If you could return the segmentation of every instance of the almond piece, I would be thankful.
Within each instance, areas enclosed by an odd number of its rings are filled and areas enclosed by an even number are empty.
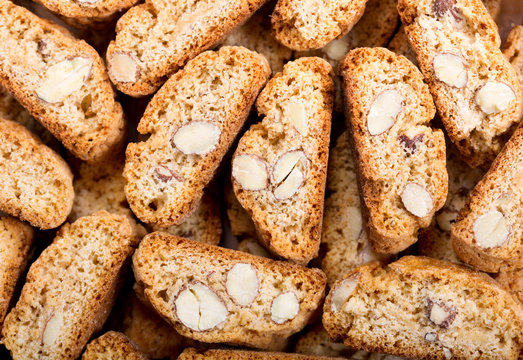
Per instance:
[[[444,16],[447,12],[451,12],[450,13],[458,23],[462,20],[462,17],[458,10],[458,9],[455,8],[456,2],[456,0],[435,0],[433,4],[433,11],[438,18],[440,18]]]
[[[363,220],[360,208],[352,206],[349,206],[344,209],[346,217],[349,221],[349,227],[350,237],[348,240],[354,241],[359,238],[363,229]]]
[[[298,300],[296,296],[293,292],[288,292],[279,295],[272,301],[271,308],[271,318],[274,322],[278,324],[282,324],[296,317],[299,311],[300,306]]]
[[[221,133],[220,128],[213,124],[203,121],[192,121],[179,127],[174,133],[172,139],[172,145],[185,154],[190,155],[194,154],[199,155],[203,155],[215,149],[217,144],[218,144]]]
[[[308,135],[308,118],[306,113],[304,104],[300,101],[293,100],[288,103],[286,107],[287,115],[291,123],[298,132],[304,137]]]
[[[340,311],[344,305],[349,300],[358,284],[359,278],[358,276],[352,276],[342,281],[332,292],[331,303],[331,311],[336,312]]]
[[[423,141],[424,137],[424,136],[423,132],[411,138],[408,136],[404,134],[399,137],[399,139],[402,144],[405,148],[407,150],[411,153],[415,152],[417,148],[417,144]]]
[[[427,299],[427,315],[431,322],[440,327],[445,329],[449,327],[454,321],[456,316],[456,309],[453,305],[449,305],[442,301],[434,301],[428,298]]]
[[[491,248],[501,246],[507,241],[509,234],[509,229],[505,218],[502,213],[496,210],[493,210],[477,218],[473,226],[474,236],[479,246],[483,248]]]
[[[247,249],[250,254],[255,255],[261,257],[269,258],[271,257],[268,251],[263,247],[254,241],[248,241],[246,244]]]
[[[93,62],[92,59],[85,57],[75,57],[75,58],[64,60],[49,67],[46,72],[44,77],[36,91],[37,96],[41,99],[49,103],[57,103],[61,102],[74,92],[79,91],[90,76]]]
[[[424,217],[428,215],[433,208],[433,202],[431,194],[422,186],[418,184],[414,183],[408,183],[405,187],[401,195],[402,202],[407,210],[412,214],[418,217]]]
[[[211,329],[217,326],[226,320],[228,315],[228,311],[225,305],[215,292],[208,287],[200,283],[194,283],[188,285],[180,291],[175,300],[175,311],[178,318],[182,324],[194,331],[203,331]]]
[[[380,93],[375,99],[371,105],[367,117],[367,125],[370,135],[378,135],[384,133],[394,125],[397,116],[400,112],[403,106],[403,98],[399,91],[392,89],[390,90],[386,90]]]
[[[302,185],[305,178],[304,174],[307,166],[307,159],[303,151],[299,150],[287,152],[280,156],[273,167],[272,176],[273,182],[278,185],[274,190],[274,194],[277,199],[282,200],[289,198],[295,194]]]
[[[234,157],[232,167],[232,176],[244,190],[253,191],[264,190],[268,185],[268,175],[266,162],[258,156],[249,154],[241,154]]]
[[[467,84],[468,78],[467,72],[464,60],[461,56],[449,53],[439,53],[434,57],[433,62],[434,74],[437,79],[450,86],[458,88],[463,88]]]
[[[517,98],[512,88],[503,82],[493,81],[488,81],[476,92],[475,99],[476,103],[484,113],[489,114],[497,113],[503,111],[508,108],[509,104]]]
[[[425,334],[424,339],[425,340],[430,342],[434,342],[438,341],[438,337],[437,333],[433,332],[429,332]]]
[[[229,295],[238,305],[247,306],[251,304],[258,294],[259,281],[258,280],[256,271],[252,265],[243,263],[239,263],[234,265],[228,273],[227,273],[226,288]]]
[[[458,211],[448,208],[444,208],[443,210],[439,212],[436,216],[436,222],[438,226],[442,231],[449,232],[451,231],[451,227],[453,223],[454,223],[458,213]]]
[[[123,52],[114,52],[108,61],[108,67],[111,77],[115,82],[124,83],[133,83],[137,81],[140,75],[140,70],[136,60],[132,54]]]
[[[154,173],[159,180],[163,182],[168,182],[172,180],[176,180],[180,182],[182,181],[182,179],[175,171],[164,165],[158,165],[155,169]]]
[[[44,346],[49,346],[54,344],[60,335],[61,331],[61,327],[63,326],[63,313],[57,311],[53,311],[51,315],[46,322],[42,331],[42,342]]]
[[[349,49],[349,45],[347,39],[344,37],[339,39],[335,39],[328,43],[323,49],[326,55],[331,59],[335,61],[339,61],[343,59],[344,56],[348,53]]]

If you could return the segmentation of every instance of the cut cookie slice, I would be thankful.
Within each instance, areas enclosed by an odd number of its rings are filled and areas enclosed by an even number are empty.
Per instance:
[[[222,45],[231,46],[242,46],[262,54],[268,61],[273,73],[281,72],[285,63],[291,59],[293,55],[293,51],[277,42],[271,31],[270,15],[274,7],[274,2],[270,1],[254,14],[246,23],[229,34]]]
[[[93,340],[88,344],[84,353],[81,359],[84,360],[98,360],[102,359],[107,360],[147,360],[148,358],[130,339],[123,334],[114,331],[110,331]]]
[[[160,231],[181,237],[206,243],[214,245],[218,245],[221,239],[222,233],[222,227],[220,209],[217,197],[207,192],[205,192],[198,206],[180,225],[176,225],[168,228],[164,228],[154,225],[150,227],[152,231]]]
[[[454,251],[452,244],[450,233],[453,225],[460,210],[464,205],[467,199],[469,193],[482,177],[484,173],[481,169],[471,169],[465,162],[460,159],[459,154],[454,146],[451,143],[448,148],[447,164],[447,168],[449,180],[448,184],[448,193],[445,205],[436,213],[435,218],[430,226],[426,229],[421,231],[417,245],[418,253],[416,254],[457,263],[461,262]]]
[[[521,155],[523,151],[523,127],[520,126],[498,156],[487,173],[471,192],[467,202],[461,210],[451,231],[453,246],[459,258],[466,263],[486,272],[493,272],[517,270],[523,267],[523,159]]]
[[[232,160],[232,179],[234,192],[241,205],[250,215],[254,222],[261,241],[269,250],[277,255],[299,263],[306,263],[317,255],[320,242],[323,207],[333,95],[332,67],[320,58],[301,58],[285,65],[283,72],[276,75],[267,85],[261,93],[257,101],[257,108],[259,115],[264,117],[262,121],[253,125],[241,138]]]
[[[435,212],[443,206],[447,193],[447,174],[445,164],[445,143],[443,133],[428,126],[435,112],[431,96],[421,74],[410,61],[383,48],[359,48],[351,51],[340,65],[344,80],[345,98],[349,116],[349,125],[353,134],[363,198],[368,215],[369,238],[376,253],[393,254],[405,249],[416,241],[420,229],[428,227]]]
[[[67,224],[62,227],[51,245],[47,247],[31,266],[19,299],[15,307],[7,315],[2,332],[4,344],[14,359],[40,359],[44,357],[55,359],[77,359],[92,334],[100,330],[107,317],[115,299],[125,265],[138,242],[133,225],[125,216],[109,214],[103,210],[93,215],[81,218],[72,224]]]
[[[142,96],[152,94],[172,75],[190,60],[202,52],[215,46],[229,33],[248,19],[267,0],[189,0],[181,2],[162,2],[148,0],[143,4],[135,6],[119,19],[116,28],[116,39],[111,42],[107,50],[107,62],[111,79],[118,89],[124,93],[133,96]]]
[[[28,225],[23,223],[18,220],[6,215],[0,215],[0,316],[0,330],[2,329],[2,325],[15,291],[15,287],[25,271],[26,266],[31,256],[34,239],[34,230]]]
[[[203,350],[199,351],[190,347],[182,353],[178,359],[179,360],[221,360],[225,359],[230,360],[341,360],[344,358],[338,358],[315,356],[295,354],[270,352],[260,352],[240,350]]]
[[[282,348],[288,337],[302,329],[321,303],[325,286],[325,275],[319,270],[267,259],[237,251],[214,246],[157,232],[145,236],[133,258],[133,266],[135,277],[147,300],[160,315],[182,335],[202,342],[220,342],[267,349]]]
[[[71,210],[74,196],[73,183],[73,176],[67,164],[60,156],[43,144],[39,139],[23,126],[11,121],[0,119],[0,173],[0,182],[2,186],[0,193],[0,209],[12,215],[28,222],[33,226],[43,229],[49,229],[57,227],[65,221]]]
[[[327,180],[325,205],[321,243],[325,250],[325,254],[322,259],[322,269],[326,273],[329,285],[331,285],[349,270],[353,268],[375,260],[387,260],[386,256],[375,253],[368,238],[368,232],[365,219],[362,213],[360,196],[357,179],[357,163],[349,142],[349,134],[346,130],[337,140],[335,148],[331,149],[327,176]]]
[[[222,159],[245,121],[258,94],[270,74],[269,66],[264,56],[241,47],[223,47],[217,51],[209,51],[199,55],[173,76],[151,100],[138,126],[140,134],[152,134],[147,141],[129,144],[126,153],[126,162],[124,171],[126,196],[131,208],[138,218],[147,223],[167,227],[180,224],[197,206],[205,188],[212,178]]]
[[[294,50],[306,50],[322,48],[331,41],[346,34],[358,21],[364,13],[366,0],[343,0],[339,1],[333,0],[324,1],[320,0],[278,0],[271,18],[273,28],[277,40],[284,45]]]
[[[398,7],[406,32],[417,58],[421,70],[430,88],[439,114],[451,140],[458,148],[462,157],[471,167],[488,166],[500,151],[520,120],[523,101],[522,91],[515,71],[499,50],[500,40],[496,25],[480,0],[399,0]]]
[[[103,61],[95,50],[83,41],[77,40],[65,29],[46,20],[39,18],[24,8],[17,6],[6,0],[0,0],[0,79],[0,83],[39,121],[78,158],[91,162],[97,162],[111,156],[121,148],[125,132],[125,123],[121,106],[115,100],[115,94],[111,86]]]
[[[350,271],[334,285],[326,299],[323,316],[323,323],[332,340],[362,349],[408,357],[434,359],[483,359],[487,353],[489,358],[517,360],[523,345],[523,320],[520,304],[494,280],[487,275],[459,265],[423,257],[407,256],[385,267],[376,262]]]

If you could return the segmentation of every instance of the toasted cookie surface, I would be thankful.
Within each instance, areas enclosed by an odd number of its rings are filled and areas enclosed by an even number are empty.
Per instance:
[[[264,359],[285,360],[323,360],[336,359],[341,360],[341,358],[337,358],[305,355],[285,353],[265,352],[260,352],[240,350],[205,350],[199,351],[190,347],[182,353],[178,359],[179,360],[202,360],[206,359],[211,360],[220,360],[224,359],[231,360],[260,360]]]
[[[2,186],[0,193],[0,209],[12,215],[28,222],[32,225],[44,229],[56,228],[65,221],[71,210],[74,196],[73,183],[73,176],[66,162],[57,154],[46,146],[34,135],[21,125],[12,121],[0,119],[0,153],[2,160],[0,164],[0,182]]]
[[[107,360],[147,360],[148,358],[128,337],[121,333],[113,331],[110,331],[91,341],[87,346],[85,351],[82,356],[81,360],[98,360],[102,359]]]

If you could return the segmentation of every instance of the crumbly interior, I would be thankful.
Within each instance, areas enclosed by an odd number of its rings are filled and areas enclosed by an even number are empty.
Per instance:
[[[234,181],[234,189],[239,201],[251,216],[263,242],[276,254],[297,261],[306,262],[316,255],[319,246],[322,209],[326,172],[332,103],[332,81],[330,77],[331,66],[319,58],[301,58],[286,64],[283,72],[272,79],[261,93],[257,101],[258,113],[263,117],[262,121],[252,126],[241,139],[235,155],[248,154],[257,156],[266,162],[269,179],[273,168],[279,157],[293,150],[302,150],[308,160],[301,170],[305,178],[300,188],[291,196],[285,199],[277,199],[273,192],[277,185],[270,184],[266,189],[257,191],[246,191]],[[307,133],[304,135],[297,131],[293,124],[290,103],[297,103],[303,105]]]
[[[154,233],[144,239],[133,259],[134,272],[139,284],[143,285],[145,295],[159,313],[172,324],[179,333],[197,340],[217,342],[224,342],[253,347],[269,348],[304,327],[312,314],[319,305],[323,296],[324,278],[319,271],[307,269],[299,266],[274,261],[232,250],[224,249],[158,233]],[[176,314],[174,303],[179,293],[186,285],[200,283],[210,288],[224,303],[228,311],[227,319],[215,327],[204,332],[192,331],[180,322]],[[229,295],[225,286],[228,272],[237,263],[249,264],[255,269],[258,280],[258,293],[252,304],[245,306],[238,306]],[[278,324],[271,320],[271,308],[273,300],[278,296],[288,292],[293,292],[299,301],[299,312],[296,317],[282,324]]]
[[[16,307],[7,315],[3,330],[3,342],[14,358],[25,359],[54,358],[63,357],[76,358],[94,332],[100,329],[108,315],[113,302],[119,282],[119,275],[137,240],[132,233],[133,229],[126,217],[100,212],[92,216],[81,218],[71,225],[67,224],[62,227],[54,241],[32,265]],[[62,316],[62,320],[55,330],[57,334],[56,340],[49,344],[43,344],[44,333],[47,325],[53,318]]]
[[[110,331],[93,340],[88,344],[84,353],[82,356],[81,360],[102,360],[100,359],[109,360],[147,360],[147,356],[141,352],[139,348],[129,339],[123,334],[114,331]]]
[[[224,47],[216,52],[206,52],[193,59],[185,68],[170,79],[151,101],[137,129],[143,134],[150,133],[150,138],[146,141],[128,145],[125,170],[127,199],[136,215],[145,222],[167,227],[181,223],[184,217],[194,210],[203,193],[203,189],[207,185],[244,121],[259,89],[263,84],[270,70],[265,59],[260,55],[240,47]],[[173,134],[182,126],[191,121],[203,121],[217,126],[221,132],[216,148],[205,154],[185,154],[172,145]],[[176,174],[177,179],[162,182],[155,174],[159,165],[169,169]]]
[[[393,354],[424,358],[430,354],[439,358],[449,358],[444,354],[449,351],[454,359],[479,359],[488,354],[489,358],[504,359],[517,359],[523,341],[521,331],[521,318],[518,306],[513,298],[498,287],[488,276],[470,271],[464,268],[447,268],[447,263],[435,263],[433,259],[421,258],[405,257],[386,268],[375,266],[359,270],[358,284],[343,306],[341,311],[335,314],[331,313],[329,298],[326,303],[325,312],[329,318],[329,327],[348,345],[352,343],[370,350],[375,349]],[[448,328],[440,327],[428,319],[428,308],[429,300],[455,309],[455,317]],[[434,342],[425,340],[426,333],[434,333],[438,339]]]
[[[220,207],[215,196],[205,192],[201,201],[194,212],[191,213],[181,224],[165,228],[154,225],[151,226],[152,231],[162,231],[173,235],[214,245],[218,245],[221,239],[222,232],[222,228],[220,212]]]
[[[379,259],[384,260],[386,256],[375,254],[368,239],[368,234],[361,206],[356,169],[357,165],[349,141],[349,135],[346,130],[337,140],[336,146],[330,150],[330,155],[326,190],[327,194],[324,213],[322,233],[322,245],[327,249],[322,261],[322,269],[327,275],[328,283],[332,284],[349,270],[368,262]],[[362,227],[360,233],[356,234],[354,228],[358,226],[355,222],[353,217],[357,217],[358,213],[360,218]]]
[[[44,145],[25,128],[11,121],[0,119],[0,136],[2,140],[0,144],[0,178],[2,185],[1,202],[0,206],[4,211],[28,221],[35,226],[47,229],[57,227],[65,220],[71,209],[74,195],[72,181],[72,175],[66,163],[55,153]]]
[[[500,150],[519,120],[522,106],[521,88],[517,81],[515,72],[503,57],[499,49],[500,41],[495,25],[492,21],[475,10],[482,6],[479,0],[457,0],[452,11],[447,11],[441,18],[434,14],[432,0],[417,1],[412,10],[416,14],[412,24],[410,37],[425,77],[429,78],[437,107],[451,139],[465,156],[466,160],[474,167],[491,161]],[[512,88],[516,96],[507,109],[496,113],[486,114],[477,106],[474,99],[477,91],[489,80],[503,82]],[[463,88],[455,88],[433,78],[433,58],[438,53],[458,54],[464,59],[467,71],[467,82]],[[458,15],[460,20],[455,20]]]
[[[114,101],[114,95],[102,61],[95,51],[84,42],[76,40],[64,30],[48,23],[22,8],[11,4],[7,5],[7,0],[2,0],[0,8],[0,53],[9,54],[8,58],[0,59],[0,67],[4,83],[9,85],[10,90],[16,89],[17,99],[62,142],[79,157],[87,161],[97,156],[119,141],[124,122],[121,106]],[[60,62],[75,57],[88,58],[92,60],[91,72],[80,89],[67,96],[65,100],[55,103],[48,103],[38,97],[36,92],[45,77],[47,68]]]
[[[105,21],[109,21],[113,18],[110,16],[127,9],[137,2],[139,0],[115,0],[93,1],[70,0],[66,1],[58,0],[38,0],[42,5],[54,12],[57,12],[65,17],[74,18],[68,22],[77,20],[84,25],[91,25]]]

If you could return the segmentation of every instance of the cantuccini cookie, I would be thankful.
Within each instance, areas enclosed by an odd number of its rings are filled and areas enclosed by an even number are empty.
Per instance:
[[[0,209],[33,225],[42,229],[49,229],[57,227],[65,221],[71,210],[74,196],[73,183],[73,176],[66,162],[57,154],[45,145],[34,135],[20,124],[7,120],[0,119],[0,173],[0,182],[3,186],[0,190]]]
[[[331,41],[346,34],[358,21],[364,13],[366,0],[331,0],[327,1],[317,0],[278,0],[271,18],[273,29],[277,40],[284,45],[295,50],[308,50],[321,48]]]
[[[447,154],[448,190],[447,198],[444,206],[436,213],[435,218],[432,223],[428,228],[421,231],[417,245],[418,255],[436,258],[442,260],[453,262],[461,262],[453,250],[450,233],[452,227],[460,210],[464,205],[467,199],[469,193],[482,177],[484,172],[478,168],[474,169],[470,168],[464,161],[460,159],[459,154],[453,145],[449,145]]]
[[[517,72],[520,84],[523,84],[523,25],[518,25],[513,28],[509,34],[504,46],[503,50],[503,54],[512,65]]]
[[[269,250],[277,255],[299,263],[306,263],[317,255],[320,243],[324,196],[333,96],[332,67],[322,59],[312,57],[299,59],[286,64],[283,71],[271,79],[257,99],[257,110],[263,121],[253,125],[241,138],[232,160],[232,179],[234,192],[239,202],[252,218],[261,241]]]
[[[261,352],[241,350],[203,350],[199,351],[193,348],[188,348],[178,358],[178,360],[221,360],[225,359],[230,360],[342,360],[342,358],[337,358],[307,355],[286,353],[266,352]]]
[[[34,241],[34,231],[29,225],[25,224],[18,220],[6,215],[0,215],[0,256],[1,260],[0,265],[0,331],[12,299],[17,284],[24,272],[27,264],[30,258]]]
[[[128,337],[121,333],[113,331],[110,331],[93,340],[87,345],[86,349],[81,358],[83,360],[147,360],[148,358]]]
[[[523,151],[523,126],[520,126],[513,135],[481,181],[472,190],[466,203],[459,213],[455,223],[452,227],[451,232],[453,246],[459,258],[466,263],[486,272],[510,271],[523,268],[523,159],[521,155]]]
[[[515,71],[499,50],[500,40],[496,25],[480,0],[399,0],[398,7],[406,32],[417,58],[421,70],[429,86],[441,118],[450,138],[457,146],[464,160],[472,167],[487,166],[501,150],[504,144],[515,128],[520,119],[523,101],[522,91]]]
[[[246,238],[256,239],[257,237],[255,226],[249,215],[241,205],[237,199],[232,188],[232,185],[228,181],[225,186],[225,201],[227,210],[226,210],[232,235],[233,235],[239,240]]]
[[[434,213],[443,206],[447,193],[447,174],[445,166],[445,142],[442,130],[433,130],[428,125],[435,113],[431,96],[419,70],[407,59],[383,48],[360,48],[351,51],[341,64],[349,123],[353,135],[363,199],[368,215],[369,238],[376,252],[386,254],[393,254],[405,249],[416,241],[419,229],[429,226]]]
[[[303,328],[321,303],[326,282],[325,275],[317,269],[310,269],[289,263],[281,262],[157,232],[148,235],[143,239],[133,258],[133,267],[136,280],[148,301],[158,313],[182,335],[202,342],[221,342],[259,348],[282,348],[287,338]]]
[[[130,256],[139,240],[134,233],[134,227],[127,217],[101,211],[93,215],[81,218],[71,224],[67,224],[62,227],[51,245],[47,247],[31,266],[19,299],[16,305],[7,316],[2,331],[3,343],[11,353],[13,359],[74,359],[78,357],[92,334],[100,329],[108,316],[114,302],[126,261]]]
[[[17,6],[6,0],[0,0],[0,82],[19,102],[78,158],[91,162],[96,162],[113,155],[120,148],[125,132],[125,123],[121,106],[115,99],[115,94],[111,86],[103,61],[95,50],[83,41],[75,39],[67,30],[46,20],[39,18],[24,8]]]
[[[267,0],[188,0],[171,2],[148,0],[143,4],[135,6],[119,19],[116,28],[116,39],[111,42],[107,50],[107,62],[111,79],[119,90],[131,96],[142,96],[154,93],[167,79],[194,57],[217,44],[235,28],[247,20]]]
[[[321,243],[325,250],[321,266],[327,275],[328,283],[331,285],[348,270],[374,260],[385,260],[386,256],[376,254],[373,249],[369,240],[366,222],[362,213],[360,196],[357,179],[357,167],[356,160],[349,142],[349,134],[346,130],[337,140],[335,147],[331,149],[327,177],[326,196],[323,222],[322,237]]]
[[[271,32],[271,28],[270,15],[274,7],[274,2],[270,1],[259,10],[243,25],[239,27],[229,34],[222,45],[231,46],[241,46],[257,52],[265,56],[269,63],[273,73],[282,71],[285,63],[291,59],[293,55],[293,51],[279,43],[275,38]]]
[[[456,264],[423,257],[406,256],[384,268],[378,261],[350,271],[332,287],[324,306],[323,323],[333,341],[342,341],[347,345],[370,351],[384,352],[395,355],[427,359],[511,359],[516,360],[523,347],[523,310],[513,297],[494,280],[487,275]]]
[[[523,269],[518,269],[520,270],[508,271],[499,273],[495,275],[495,279],[500,283],[503,288],[512,294],[515,298],[519,300],[523,306]]]
[[[195,211],[192,212],[181,224],[165,228],[154,225],[150,226],[152,231],[160,231],[181,237],[214,245],[218,245],[221,239],[222,231],[222,227],[220,209],[220,205],[217,200],[217,197],[212,194],[205,192]]]
[[[197,206],[205,187],[212,178],[221,161],[247,117],[251,107],[270,74],[269,66],[264,56],[241,47],[223,47],[216,51],[207,51],[194,58],[181,70],[171,77],[151,100],[138,126],[140,134],[152,134],[147,141],[129,144],[126,153],[126,162],[124,170],[126,196],[132,210],[142,221],[164,227],[180,224]]]

